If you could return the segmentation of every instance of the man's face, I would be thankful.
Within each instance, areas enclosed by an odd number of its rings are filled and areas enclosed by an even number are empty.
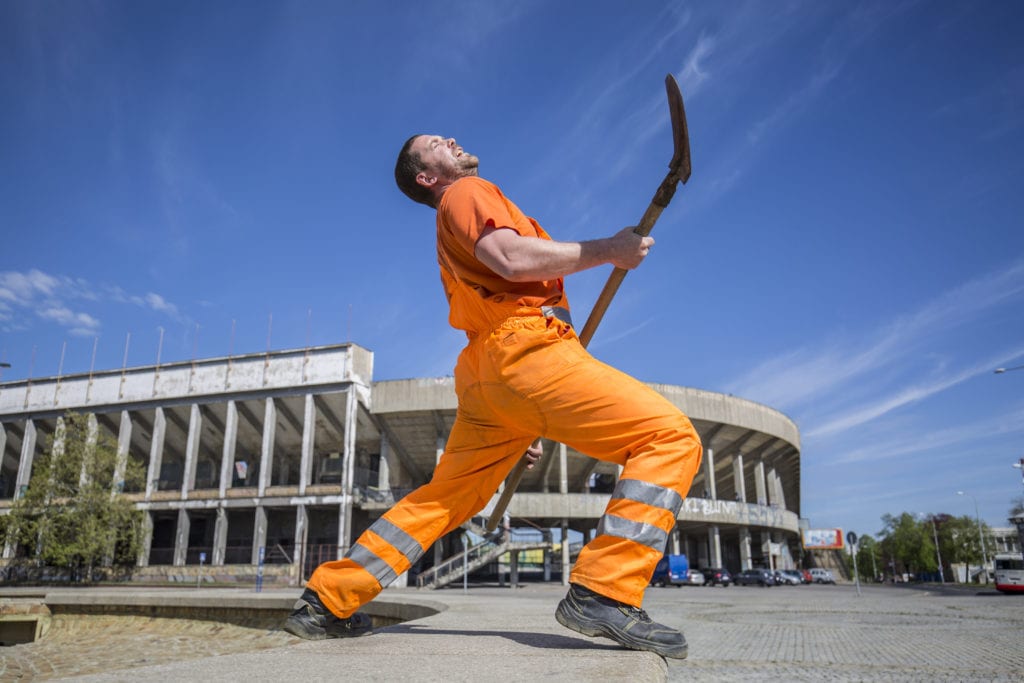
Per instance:
[[[474,176],[478,174],[479,159],[474,155],[467,153],[459,146],[453,138],[444,138],[434,135],[421,135],[413,143],[410,150],[418,154],[426,169],[417,177],[422,177],[428,180],[432,179],[443,186],[465,176]]]

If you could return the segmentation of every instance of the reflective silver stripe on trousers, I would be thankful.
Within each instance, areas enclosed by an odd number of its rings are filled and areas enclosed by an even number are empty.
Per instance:
[[[360,565],[368,572],[375,577],[382,587],[385,587],[394,581],[397,577],[395,571],[383,560],[364,546],[360,544],[355,543],[345,556]]]
[[[596,532],[598,536],[605,535],[623,538],[652,548],[663,553],[667,544],[668,536],[665,531],[651,524],[633,521],[613,515],[604,514],[599,522]]]
[[[628,479],[620,479],[610,499],[626,499],[664,509],[672,513],[673,519],[677,517],[683,503],[683,498],[674,490],[644,481]]]
[[[417,541],[403,530],[384,518],[379,518],[369,529],[395,548],[406,558],[410,565],[414,564],[423,554],[423,549]],[[386,587],[396,579],[397,575],[390,565],[377,555],[361,544],[356,543],[345,556],[359,564],[378,580],[382,587]]]
[[[673,520],[677,517],[684,499],[676,491],[648,482],[629,479],[620,479],[611,495],[611,499],[626,499],[666,510],[672,514]],[[606,513],[598,523],[597,535],[609,535],[631,540],[664,553],[669,535],[659,527],[643,522],[637,522]]]
[[[423,550],[418,542],[403,530],[382,516],[368,528],[404,555],[412,566],[423,554]]]

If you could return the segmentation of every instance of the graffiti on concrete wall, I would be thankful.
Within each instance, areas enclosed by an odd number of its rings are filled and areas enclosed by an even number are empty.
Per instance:
[[[700,498],[685,498],[679,515],[681,519],[716,523],[794,529],[798,526],[796,513],[776,507],[743,503],[739,502]]]

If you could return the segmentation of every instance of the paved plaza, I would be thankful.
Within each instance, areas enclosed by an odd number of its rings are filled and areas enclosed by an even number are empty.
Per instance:
[[[687,661],[665,660],[652,654],[622,650],[606,639],[589,639],[560,627],[552,615],[565,590],[554,584],[530,584],[520,588],[474,587],[437,591],[387,590],[379,601],[399,606],[405,601],[438,611],[433,615],[384,628],[370,637],[306,643],[278,630],[274,619],[262,622],[258,611],[241,626],[209,620],[95,614],[60,617],[40,642],[0,648],[0,680],[140,681],[145,680],[270,681],[274,680],[459,681],[595,680],[668,681],[1014,681],[1024,681],[1024,597],[1001,595],[989,590],[866,586],[859,597],[854,586],[714,587],[650,588],[645,607],[654,618],[684,630],[691,648]],[[289,604],[300,591],[203,590],[169,589],[159,592],[161,603],[216,606],[255,604],[269,616]],[[113,601],[110,590],[84,588],[80,596]],[[118,601],[130,600],[123,590],[115,595]]]

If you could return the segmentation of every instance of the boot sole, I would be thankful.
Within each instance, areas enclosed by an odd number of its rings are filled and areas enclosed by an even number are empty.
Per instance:
[[[308,640],[322,640],[326,639],[326,634],[325,630],[319,628],[311,629],[301,622],[295,621],[288,619],[283,626],[283,630],[295,636]]]
[[[635,650],[652,652],[667,658],[684,659],[688,656],[688,645],[684,644],[681,648],[666,648],[650,643],[632,638],[627,634],[606,626],[606,622],[594,621],[578,621],[568,614],[568,609],[563,607],[564,603],[560,603],[555,614],[556,619],[560,624],[569,629],[590,637],[606,637],[626,648]]]

